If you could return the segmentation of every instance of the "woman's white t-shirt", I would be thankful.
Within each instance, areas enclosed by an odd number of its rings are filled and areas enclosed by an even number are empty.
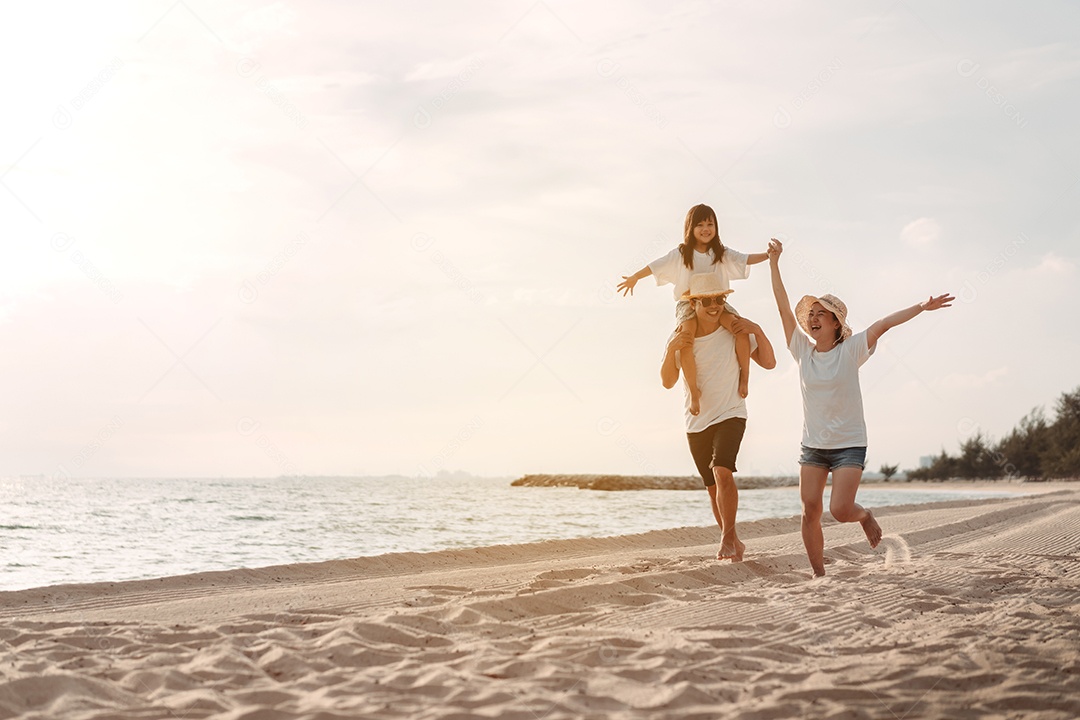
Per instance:
[[[730,289],[730,280],[746,279],[749,275],[748,255],[731,248],[725,248],[721,262],[713,263],[714,258],[711,250],[703,253],[694,250],[693,269],[687,267],[683,261],[680,250],[678,246],[666,255],[648,264],[657,284],[661,285],[671,283],[675,286],[673,292],[675,300],[680,300],[689,287],[691,275],[712,272],[720,278],[722,291]]]
[[[816,352],[812,341],[796,329],[792,335],[789,350],[799,366],[804,418],[802,444],[810,448],[831,449],[867,446],[867,437],[859,377],[859,370],[876,348],[868,348],[866,331],[855,334],[827,352]]]

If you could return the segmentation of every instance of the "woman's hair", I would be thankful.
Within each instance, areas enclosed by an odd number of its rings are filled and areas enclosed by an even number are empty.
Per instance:
[[[833,318],[837,320],[836,336],[835,338],[834,345],[838,345],[845,340],[843,333],[844,330],[843,325],[836,316],[834,312],[829,311]]]
[[[691,208],[687,213],[684,226],[684,239],[679,247],[684,264],[693,271],[693,256],[696,245],[696,241],[693,235],[693,231],[697,224],[708,219],[712,220],[717,229],[716,234],[707,247],[712,251],[714,265],[722,260],[725,248],[720,239],[719,230],[716,214],[710,206],[699,204]]]

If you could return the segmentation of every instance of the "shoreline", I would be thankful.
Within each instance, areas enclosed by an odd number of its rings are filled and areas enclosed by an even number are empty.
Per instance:
[[[617,535],[572,537],[511,544],[498,544],[418,552],[408,551],[330,560],[214,570],[140,579],[57,584],[13,590],[0,590],[0,619],[10,616],[59,611],[74,600],[101,592],[107,595],[128,594],[142,598],[164,587],[240,589],[269,585],[305,583],[316,577],[324,579],[392,576],[439,571],[467,570],[474,567],[521,562],[524,557],[536,560],[553,559],[569,550],[597,552],[626,547],[667,549],[685,544],[707,543],[718,531],[714,525],[680,527]],[[905,489],[953,491],[962,490],[984,491],[997,489],[1023,496],[1036,496],[1080,489],[1063,484],[1037,483],[1042,489],[1033,493],[1025,489],[1026,483],[1015,483],[1008,487],[995,488],[998,483],[983,481],[986,485],[958,484],[929,482],[925,488],[916,483],[871,483],[874,489]],[[980,499],[954,499],[873,507],[875,516],[884,517],[894,514],[1008,501],[1006,496]],[[751,538],[772,532],[779,526],[798,531],[799,517],[793,516],[739,522],[740,536]],[[840,526],[826,511],[822,527]],[[40,596],[40,605],[30,600]],[[786,485],[775,489],[796,489]]]
[[[698,476],[675,476],[592,474],[526,474],[510,482],[511,487],[574,487],[584,490],[607,491],[668,490],[700,490],[703,484]],[[879,477],[864,477],[860,485],[877,488],[890,487],[901,489],[951,489],[990,490],[997,489],[1016,492],[1048,492],[1050,488],[1080,487],[1080,480],[1054,480],[1044,481],[976,479],[971,480],[956,478],[940,481],[895,479],[887,481]],[[798,487],[798,476],[768,476],[736,475],[736,483],[739,489],[753,489]]]
[[[231,576],[244,577],[271,571],[286,573],[291,569],[306,568],[331,568],[337,563],[350,563],[365,567],[367,563],[379,564],[381,558],[412,558],[447,555],[464,552],[482,552],[495,548],[547,546],[551,543],[573,543],[614,538],[634,538],[675,530],[699,529],[710,532],[716,529],[714,525],[688,525],[640,532],[602,535],[580,535],[535,540],[509,544],[499,543],[432,550],[401,550],[369,555],[265,565],[227,567],[147,577],[123,579],[105,579],[82,582],[65,582],[12,589],[0,589],[0,619],[5,604],[3,598],[19,593],[48,593],[59,589],[104,586],[114,587],[140,583],[155,584],[182,578],[218,578],[227,585]],[[872,490],[916,491],[930,493],[937,491],[944,493],[969,491],[974,492],[1009,494],[1040,494],[1075,488],[1080,490],[1080,484],[1058,481],[1039,483],[992,481],[917,481],[913,482],[863,482],[862,487]],[[923,505],[951,502],[965,502],[969,499],[948,499],[888,506],[869,505],[878,515],[888,507],[913,508]],[[740,490],[771,490],[797,492],[797,485],[768,485],[748,488],[740,485]],[[740,528],[770,519],[785,519],[778,517],[739,521]],[[700,479],[693,478],[698,483],[694,491],[702,491]],[[551,477],[610,477],[606,476],[546,476]],[[542,485],[536,487],[567,487],[564,485]],[[827,512],[824,521],[832,522]],[[826,493],[832,489],[830,480]]]
[[[684,491],[701,490],[703,481],[697,476],[636,476],[601,474],[527,474],[509,483],[513,487],[574,487],[584,490],[607,491],[666,490]],[[738,478],[739,488],[744,489],[754,489],[797,486],[799,480],[795,477],[776,477],[745,476]]]
[[[225,584],[231,576],[249,577],[255,574],[273,571],[283,573],[299,568],[331,568],[337,563],[350,563],[362,566],[369,562],[379,566],[381,558],[415,558],[427,556],[453,556],[457,553],[482,552],[496,548],[547,546],[553,543],[573,543],[614,538],[635,538],[676,530],[700,529],[708,533],[716,529],[711,525],[694,525],[633,533],[555,538],[518,543],[482,545],[436,550],[398,551],[345,558],[268,565],[232,567],[168,575],[129,579],[107,579],[89,582],[66,582],[7,590],[0,589],[0,619],[5,605],[4,598],[19,593],[48,593],[59,589],[105,586],[113,587],[141,583],[155,584],[182,578],[218,578]],[[936,490],[944,493],[960,491],[1039,494],[1074,488],[1080,489],[1080,485],[1063,482],[1038,483],[979,481],[917,481],[913,482],[864,482],[861,486],[876,490],[886,490],[932,492]],[[954,502],[970,502],[965,499],[946,499],[919,503],[909,503],[893,506],[869,506],[878,514],[888,507],[910,509],[924,505]],[[740,486],[740,490],[797,490],[797,485],[767,485],[747,488]],[[740,528],[759,522],[786,519],[779,517],[739,522]],[[550,476],[555,477],[609,477],[605,476]],[[693,490],[702,491],[700,480],[696,478],[698,484]],[[566,487],[562,485],[544,485],[536,487]],[[832,522],[827,512],[824,521]],[[832,488],[830,480],[826,493]]]

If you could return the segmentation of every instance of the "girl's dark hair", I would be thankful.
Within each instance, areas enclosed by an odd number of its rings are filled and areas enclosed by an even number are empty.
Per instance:
[[[693,230],[698,223],[708,219],[712,220],[717,229],[716,234],[708,246],[713,256],[713,265],[722,260],[725,248],[720,239],[717,219],[714,210],[707,205],[699,204],[691,208],[686,215],[684,226],[684,239],[679,248],[684,264],[693,271],[693,260],[696,242],[693,236]]]

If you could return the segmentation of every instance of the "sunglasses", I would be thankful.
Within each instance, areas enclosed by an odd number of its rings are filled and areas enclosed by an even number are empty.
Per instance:
[[[725,298],[721,296],[714,297],[708,296],[695,298],[695,299],[701,306],[707,308],[713,304],[714,300],[719,307],[725,304]]]

